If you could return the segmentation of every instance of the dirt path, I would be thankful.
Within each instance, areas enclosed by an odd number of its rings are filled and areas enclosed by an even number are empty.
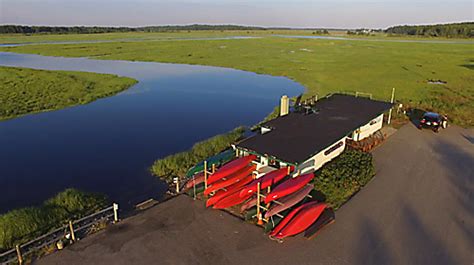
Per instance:
[[[40,260],[40,264],[262,264],[460,264],[473,264],[474,256],[471,251],[474,247],[474,131],[453,127],[436,134],[426,130],[420,132],[411,125],[406,125],[374,152],[377,175],[366,187],[336,213],[337,221],[310,242],[300,237],[292,238],[281,244],[268,240],[260,229],[219,211],[204,209],[203,203],[184,196],[171,200],[82,241],[69,248]]]

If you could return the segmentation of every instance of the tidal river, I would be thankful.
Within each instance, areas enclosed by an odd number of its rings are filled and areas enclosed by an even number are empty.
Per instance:
[[[54,111],[35,114],[0,122],[0,213],[19,207],[35,205],[69,187],[107,194],[111,200],[119,202],[125,208],[151,197],[160,199],[167,186],[149,173],[149,168],[155,159],[190,148],[196,142],[230,130],[240,125],[252,125],[263,119],[279,102],[279,98],[284,94],[294,96],[305,91],[302,86],[286,78],[258,74],[225,68],[174,64],[51,57],[0,52],[0,65],[39,69],[81,71],[114,74],[138,79],[138,83],[122,93],[87,104]]]

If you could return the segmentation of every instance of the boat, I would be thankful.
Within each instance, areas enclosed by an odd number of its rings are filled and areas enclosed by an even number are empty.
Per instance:
[[[255,206],[256,206],[257,202],[257,198],[258,197],[254,196],[252,197],[244,203],[242,205],[240,209],[241,214],[242,213],[247,210]],[[264,191],[261,193],[264,195],[267,193]],[[240,197],[240,194],[239,195]]]
[[[308,185],[295,192],[282,198],[278,201],[280,204],[273,203],[273,204],[265,214],[265,218],[268,218],[285,210],[295,205],[301,201],[314,189],[314,185]]]
[[[228,149],[216,155],[211,157],[206,160],[207,162],[208,167],[211,168],[213,164],[217,166],[223,164],[231,160],[235,157],[235,153],[232,149]],[[190,168],[186,174],[186,177],[189,178],[198,173],[204,171],[204,160],[196,165]]]
[[[322,213],[327,207],[326,203],[313,201],[305,204],[299,209],[297,213],[290,217],[290,220],[284,223],[280,223],[271,234],[271,236],[277,239],[282,239],[291,236],[296,235],[304,231],[315,222]],[[288,218],[290,216],[286,216],[284,220]]]
[[[202,183],[204,183],[204,174],[205,173],[201,172],[193,176],[192,177],[192,178],[187,181],[185,186],[185,190],[188,190],[193,188],[193,186],[198,185]]]
[[[207,181],[208,186],[209,185],[228,176],[229,175],[247,166],[252,160],[256,159],[256,155],[247,155],[249,156],[242,157],[229,162],[220,168],[214,173],[210,175]]]
[[[206,207],[212,206],[213,205],[218,201],[223,198],[235,192],[240,192],[241,188],[253,180],[253,175],[251,174],[246,177],[240,181],[232,185],[218,191],[211,197],[206,201]]]
[[[223,209],[231,207],[242,203],[248,199],[253,195],[251,194],[250,194],[244,197],[240,197],[240,192],[236,192],[226,197],[225,197],[217,202],[213,207],[215,209]]]
[[[321,230],[321,229],[334,222],[335,220],[335,214],[332,208],[326,208],[315,222],[305,230],[304,235],[305,238],[310,239],[314,238]]]
[[[261,189],[264,189],[277,183],[282,180],[282,179],[288,175],[288,167],[284,167],[284,168],[269,172],[260,178],[255,180],[249,184],[245,186],[245,188],[241,191],[240,196],[244,196],[247,194],[252,194],[256,192],[257,190],[257,184],[260,183]],[[294,168],[295,167],[291,166],[290,165],[290,173]]]
[[[275,188],[267,195],[265,199],[265,203],[269,203],[280,198],[293,193],[294,192],[298,190],[307,184],[313,179],[314,175],[315,174],[311,173],[303,175],[287,180],[279,185]]]
[[[306,206],[307,206],[307,204],[303,204],[294,209],[290,211],[289,212],[273,229],[269,235],[271,237],[272,237],[278,233],[281,229],[285,227],[298,212]]]
[[[208,195],[213,192],[229,186],[237,183],[241,181],[249,175],[251,175],[254,170],[256,169],[256,165],[254,163],[253,165],[247,166],[233,173],[224,179],[221,180],[213,183],[212,185],[208,186],[206,190],[204,191],[204,195]]]

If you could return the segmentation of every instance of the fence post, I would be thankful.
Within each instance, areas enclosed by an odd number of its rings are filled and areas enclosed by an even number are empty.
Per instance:
[[[71,238],[75,243],[76,239],[75,234],[72,221],[69,221],[69,226],[71,237]]]
[[[118,213],[119,205],[117,203],[113,203],[114,219],[114,223],[117,223],[119,221],[118,217]]]
[[[20,246],[18,245],[15,246],[17,255],[18,263],[21,265],[23,264],[23,260],[20,248]]]

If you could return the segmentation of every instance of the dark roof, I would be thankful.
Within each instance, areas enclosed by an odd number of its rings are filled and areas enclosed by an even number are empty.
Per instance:
[[[371,100],[367,98],[339,94],[335,94],[319,100],[314,106],[318,113],[308,114],[297,112],[292,112],[285,116],[279,117],[262,125],[273,129],[269,132],[264,134],[258,134],[244,140],[236,145],[239,147],[244,148],[255,152],[262,155],[268,155],[289,163],[302,163],[313,155],[326,148],[359,127],[366,124],[379,115],[391,108],[392,104],[385,102]]]

